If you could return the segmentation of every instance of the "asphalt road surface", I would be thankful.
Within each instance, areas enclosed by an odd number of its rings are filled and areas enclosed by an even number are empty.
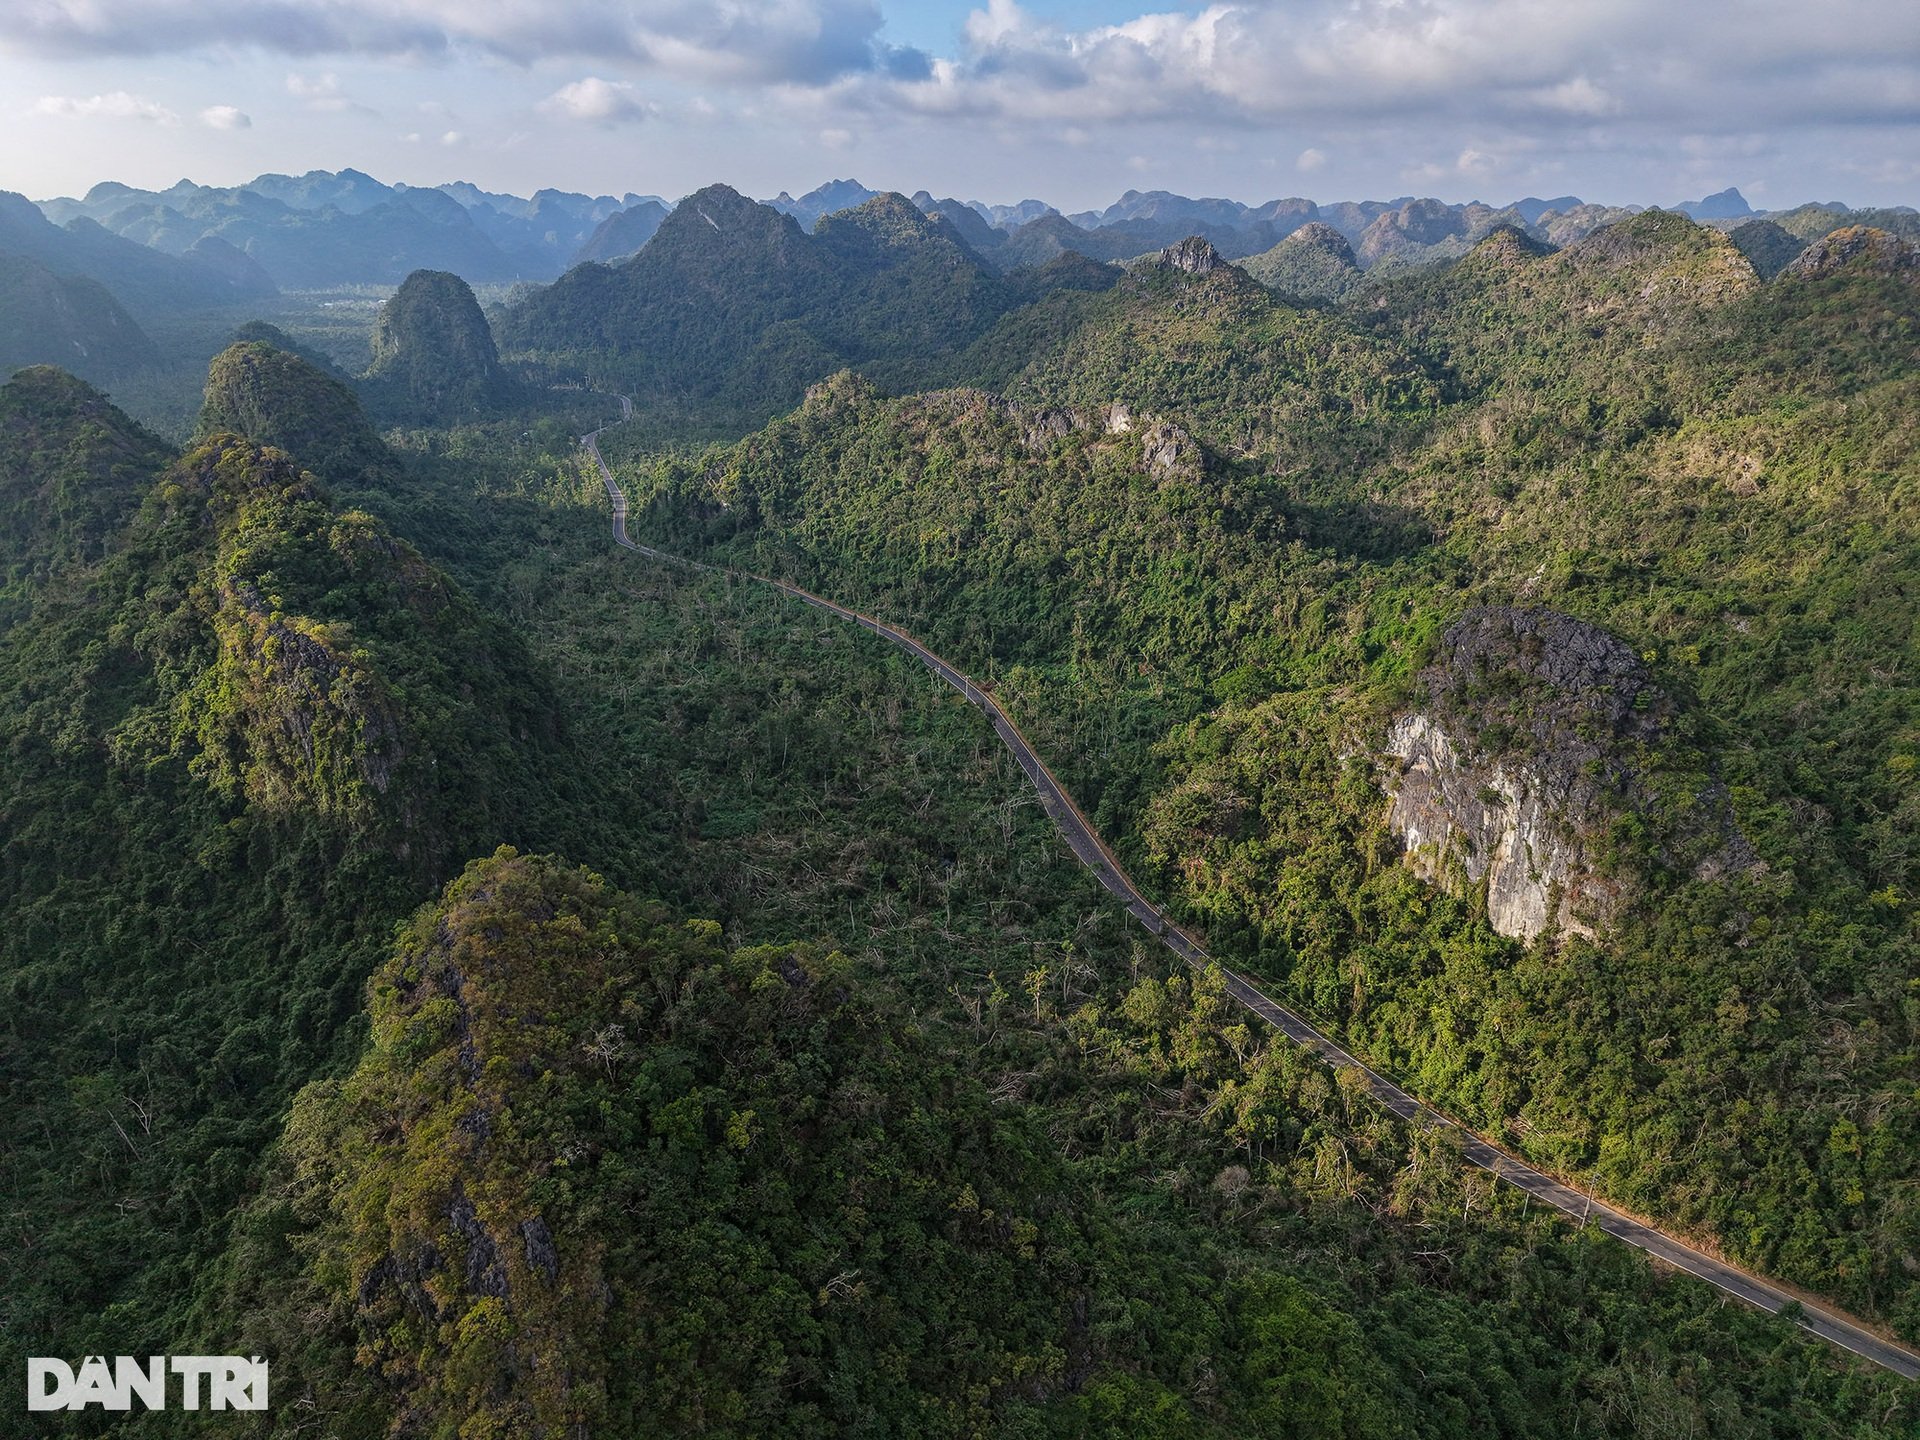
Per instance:
[[[1331,1065],[1356,1072],[1377,1101],[1405,1121],[1455,1133],[1467,1161],[1583,1223],[1592,1222],[1608,1234],[1771,1314],[1790,1309],[1796,1324],[1829,1342],[1909,1379],[1920,1379],[1920,1355],[1842,1314],[1723,1261],[1618,1210],[1511,1155],[1414,1096],[1349,1053],[1302,1016],[1271,999],[1243,977],[1219,965],[1228,993],[1241,1005]],[[689,560],[632,541],[626,533],[627,497],[599,452],[597,430],[581,439],[601,474],[612,505],[614,538],[618,544],[652,559],[766,584],[797,600],[853,622],[913,655],[983,712],[1020,765],[1073,853],[1139,922],[1196,970],[1218,965],[1193,937],[1179,928],[1143,897],[1090,823],[998,703],[960,671],[906,633],[862,613],[785,582]],[[620,396],[624,421],[632,418],[632,401]]]

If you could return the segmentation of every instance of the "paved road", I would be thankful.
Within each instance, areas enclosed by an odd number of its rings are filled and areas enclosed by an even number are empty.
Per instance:
[[[619,545],[657,560],[764,583],[796,599],[862,626],[916,657],[984,713],[1024,771],[1073,853],[1136,919],[1185,962],[1198,970],[1217,965],[1234,1000],[1331,1065],[1357,1072],[1371,1096],[1402,1120],[1458,1134],[1467,1161],[1584,1223],[1592,1220],[1606,1233],[1771,1314],[1797,1304],[1796,1323],[1821,1338],[1909,1379],[1920,1379],[1920,1356],[1839,1312],[1813,1302],[1641,1222],[1513,1156],[1412,1095],[1338,1045],[1302,1016],[1269,998],[1245,978],[1212,960],[1202,946],[1144,898],[1085,816],[998,703],[964,674],[911,636],[872,617],[785,582],[689,560],[632,541],[626,534],[627,498],[599,452],[597,431],[581,439],[601,474],[613,507],[613,535]],[[623,420],[632,418],[632,401],[622,396]]]

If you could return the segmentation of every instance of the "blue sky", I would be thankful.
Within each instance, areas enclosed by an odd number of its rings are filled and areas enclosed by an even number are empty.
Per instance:
[[[950,52],[961,34],[967,16],[980,6],[967,0],[930,0],[920,4],[882,4],[886,35],[897,43],[910,44],[938,53]],[[1152,7],[1118,5],[1105,0],[1067,0],[1063,3],[1038,3],[1027,7],[1035,16],[1063,27],[1082,30],[1101,25],[1120,23]]]
[[[428,184],[457,177],[524,193],[538,187],[678,195],[718,178],[759,196],[849,175],[874,186],[1000,201],[1038,195],[1071,210],[1106,203],[1128,187],[1261,200],[1298,193],[1321,199],[1430,194],[1453,200],[1575,193],[1594,200],[1668,203],[1738,183],[1757,205],[1837,198],[1860,204],[1920,203],[1920,7],[1911,0],[1726,0],[1707,7],[1652,0],[1231,0],[1205,5],[805,0],[6,0],[0,21],[0,186],[37,196],[80,192],[102,178],[160,187],[182,177],[231,184],[265,170],[356,167],[386,179]]]

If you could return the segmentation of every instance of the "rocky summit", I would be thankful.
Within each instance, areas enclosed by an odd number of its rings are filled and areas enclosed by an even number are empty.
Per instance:
[[[1813,242],[1780,273],[1795,278],[1810,278],[1834,274],[1844,269],[1874,274],[1911,276],[1920,275],[1920,246],[1873,226],[1847,226],[1832,232]]]
[[[1191,236],[1161,251],[1160,259],[1163,264],[1189,274],[1206,275],[1222,267],[1227,263],[1211,243],[1199,236]]]

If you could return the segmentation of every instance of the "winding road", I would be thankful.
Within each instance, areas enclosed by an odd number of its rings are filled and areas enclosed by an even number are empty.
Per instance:
[[[1909,1379],[1920,1380],[1920,1355],[1840,1312],[1715,1257],[1593,1197],[1519,1159],[1408,1092],[1337,1044],[1301,1015],[1269,998],[1248,980],[1214,961],[1199,943],[1145,899],[1082,812],[993,697],[916,639],[888,624],[786,582],[690,560],[634,542],[626,533],[628,500],[599,451],[598,437],[608,426],[582,437],[581,443],[598,468],[612,506],[614,540],[623,547],[655,560],[763,583],[795,599],[855,623],[914,656],[985,714],[1036,790],[1044,808],[1075,855],[1128,912],[1182,960],[1196,969],[1217,967],[1233,1000],[1330,1065],[1356,1072],[1373,1098],[1404,1121],[1456,1134],[1466,1161],[1584,1223],[1591,1221],[1604,1232],[1769,1314],[1790,1310],[1797,1325],[1832,1344]],[[622,396],[623,423],[633,417],[632,401]]]

